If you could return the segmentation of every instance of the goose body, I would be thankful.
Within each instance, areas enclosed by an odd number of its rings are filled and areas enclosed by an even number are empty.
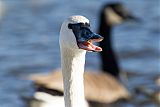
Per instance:
[[[89,71],[88,71],[84,73],[84,83],[85,89],[84,87],[85,96],[88,101],[92,101],[102,103],[111,103],[116,101],[122,98],[123,99],[129,99],[130,96],[128,92],[124,87],[123,85],[110,75],[106,75],[106,73],[97,73]],[[63,93],[63,86],[62,75],[60,71],[61,70],[56,70],[58,71],[53,71],[52,74],[48,74],[44,75],[41,74],[37,75],[33,75],[29,78],[34,81],[34,82],[38,88],[44,88],[56,90],[62,93]],[[46,92],[49,90],[45,90],[41,92]],[[53,82],[50,82],[51,81]]]
[[[85,97],[88,102],[95,102],[101,104],[108,104],[112,103],[121,99],[130,99],[130,95],[124,86],[109,74],[103,73],[97,73],[89,71],[85,71],[84,76],[84,87]],[[37,90],[34,95],[34,100],[31,101],[30,104],[34,104],[36,101],[36,104],[38,99],[40,101],[37,103],[41,105],[42,106],[29,106],[32,107],[45,107],[42,103],[42,102],[49,106],[52,104],[48,102],[51,101],[50,98],[53,99],[58,97],[59,99],[62,98],[63,100],[63,91],[64,93],[63,84],[62,73],[59,71],[62,71],[58,69],[49,74],[36,74],[31,76],[30,79],[30,80],[34,81],[35,85],[37,86]],[[60,107],[61,103],[56,103],[60,105],[56,107]],[[89,104],[91,107],[93,106],[89,103]],[[46,96],[47,98],[43,97]],[[56,92],[56,96],[55,94]]]
[[[28,107],[54,107],[52,106],[57,107],[65,107],[64,104],[64,96],[54,96],[50,94],[42,92],[36,92],[34,95],[34,99],[31,99],[28,104]]]

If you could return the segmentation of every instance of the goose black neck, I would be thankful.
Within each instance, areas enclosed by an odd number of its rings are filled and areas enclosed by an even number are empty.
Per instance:
[[[119,72],[120,72],[117,60],[113,50],[112,43],[112,35],[111,37],[112,30],[112,26],[108,25],[110,24],[105,24],[105,25],[103,24],[107,22],[105,22],[102,20],[101,19],[102,23],[101,21],[100,24],[99,34],[104,37],[104,39],[101,43],[100,41],[100,48],[101,46],[103,50],[104,51],[100,52],[100,55],[102,63],[101,67],[103,71],[108,73],[117,78],[119,78]]]

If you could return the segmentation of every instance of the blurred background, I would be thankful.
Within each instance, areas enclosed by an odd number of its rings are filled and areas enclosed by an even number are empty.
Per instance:
[[[86,16],[90,21],[91,27],[95,32],[98,30],[100,9],[106,3],[112,2],[116,0],[100,0],[102,1],[94,0],[0,0],[0,107],[27,107],[21,97],[21,96],[25,96],[32,95],[34,90],[32,86],[32,82],[25,79],[27,75],[33,74],[34,73],[49,72],[52,70],[60,67],[60,56],[59,45],[58,40],[60,27],[64,19],[71,15],[77,15],[77,14]],[[134,85],[147,85],[147,87],[153,87],[154,81],[157,76],[160,76],[160,8],[160,0],[117,0],[118,1],[123,3],[129,11],[131,11],[133,14],[141,19],[141,23],[131,23],[129,22],[116,26],[113,31],[113,44],[115,52],[118,56],[119,62],[121,69],[129,72],[133,74],[137,73],[141,76],[137,76],[128,80],[127,87],[132,90]],[[86,69],[99,70],[100,68],[99,53],[87,53],[86,65]],[[152,103],[142,106],[138,106],[133,104],[124,107],[158,107],[158,105],[154,103]],[[146,98],[136,97],[142,100]]]

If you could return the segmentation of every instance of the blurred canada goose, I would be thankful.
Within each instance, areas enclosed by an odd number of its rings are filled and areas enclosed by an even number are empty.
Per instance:
[[[112,30],[113,26],[118,25],[116,24],[121,24],[121,23],[129,20],[133,20],[137,21],[139,20],[130,13],[129,12],[121,3],[109,3],[111,4],[106,4],[102,9],[100,14],[100,18],[99,25],[98,34],[102,35],[104,38],[105,39],[101,42],[100,43],[100,47],[104,48],[102,52],[100,52],[100,55],[102,63],[101,65],[102,71],[109,73],[117,78],[119,78],[120,70],[117,60],[117,59],[113,50],[112,43]]]
[[[101,57],[106,59],[106,61],[102,60],[103,69],[104,70],[105,70],[107,66],[108,68],[110,74],[106,73],[101,73],[85,72],[84,74],[85,96],[88,102],[89,101],[90,101],[102,103],[111,103],[116,101],[120,99],[128,99],[131,97],[126,89],[117,79],[112,77],[112,75],[118,77],[119,73],[119,68],[114,55],[111,44],[111,39],[110,35],[111,31],[111,27],[116,24],[120,23],[126,19],[134,19],[124,8],[120,3],[115,3],[113,4],[108,4],[102,9],[100,23],[99,34],[102,34],[105,38],[105,42],[101,43],[100,48],[102,46],[105,53],[101,52]],[[39,101],[36,99],[40,100],[44,100],[42,101],[47,102],[48,100],[41,96],[46,96],[51,97],[52,95],[63,96],[63,84],[62,77],[61,70],[56,70],[58,71],[53,71],[53,73],[45,75],[35,75],[31,76],[31,80],[38,86],[36,93],[35,92],[34,97],[39,105]],[[117,12],[116,8],[118,8],[119,12]],[[111,18],[113,17],[119,17],[117,18]],[[38,106],[30,106],[32,107],[36,107]],[[44,106],[40,106],[38,107],[43,107]],[[106,56],[104,55],[108,55],[108,57]],[[111,64],[108,63],[112,62],[111,63]],[[35,100],[31,100],[34,101],[36,101]],[[124,11],[125,13],[122,12]],[[107,65],[106,67],[105,64]]]
[[[84,88],[85,96],[88,101],[102,103],[106,103],[106,104],[114,102],[120,99],[129,99],[130,97],[129,93],[128,92],[124,87],[123,85],[110,75],[105,73],[97,73],[89,71],[88,71],[84,73]],[[58,69],[53,72],[49,74],[36,74],[31,76],[30,78],[35,84],[37,88],[37,90],[35,94],[36,97],[37,93],[46,93],[51,95],[55,95],[53,94],[57,93],[62,96],[64,91],[63,88],[62,73],[59,71],[62,71]]]

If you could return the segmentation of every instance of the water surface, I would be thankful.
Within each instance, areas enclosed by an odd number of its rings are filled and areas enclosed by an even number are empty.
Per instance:
[[[60,27],[64,19],[71,15],[80,14],[85,16],[91,21],[92,28],[95,32],[97,31],[99,10],[104,3],[106,3],[106,0],[96,1],[98,0],[74,0],[76,1],[70,0],[67,1],[63,0],[6,0],[2,0],[6,6],[6,10],[5,15],[0,22],[0,96],[0,107],[26,107],[21,97],[25,95],[31,95],[33,91],[32,83],[26,80],[22,80],[29,74],[44,72],[48,72],[52,70],[60,67],[60,56],[58,40]],[[158,24],[160,21],[160,12],[157,10],[160,9],[158,5],[159,0],[117,0],[123,2],[126,7],[134,14],[138,17],[142,19],[142,23],[137,23],[133,22],[127,23],[114,27],[113,35],[113,39],[114,49],[118,56],[120,65],[122,70],[126,70],[130,72],[141,73],[151,75],[160,75],[160,59],[159,55],[160,51],[160,25]],[[100,70],[100,63],[98,53],[88,53],[86,61],[86,69]],[[131,84],[138,84],[139,82],[143,84],[145,79],[138,78],[128,82]],[[154,103],[149,105],[145,105],[144,107],[155,107]],[[126,107],[140,107],[137,105],[126,105]],[[132,88],[129,84],[130,88]]]

